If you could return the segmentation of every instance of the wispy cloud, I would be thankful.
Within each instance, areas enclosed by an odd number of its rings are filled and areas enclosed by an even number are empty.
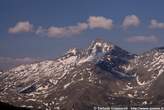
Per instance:
[[[150,22],[150,24],[149,28],[154,29],[164,29],[164,21],[163,23],[158,21],[154,19],[153,18]]]
[[[29,21],[21,21],[17,23],[14,27],[10,27],[8,31],[8,32],[13,34],[17,33],[26,32],[32,32],[33,26]]]
[[[129,15],[125,17],[122,24],[123,28],[126,29],[130,27],[136,27],[140,24],[140,20],[138,16],[134,15]]]
[[[109,18],[106,18],[102,16],[90,16],[88,20],[88,24],[91,29],[97,28],[110,29],[113,27],[113,20]]]
[[[36,30],[36,34],[43,34],[48,36],[49,37],[55,37],[57,38],[70,36],[77,35],[86,30],[90,28],[91,29],[98,28],[107,29],[111,29],[113,25],[112,22],[112,20],[110,19],[104,18],[106,17],[96,16],[90,16],[86,22],[78,23],[76,24],[78,25],[71,26],[59,27],[55,26],[51,26],[46,29],[42,28],[44,27],[40,27]]]
[[[75,35],[79,34],[84,31],[88,28],[88,24],[84,23],[79,23],[75,26],[62,27],[58,27],[52,26],[47,29],[47,35],[50,37],[61,37]]]
[[[152,35],[150,36],[133,36],[128,38],[127,41],[130,43],[158,43],[159,40],[157,36]]]
[[[47,31],[47,29],[45,29],[41,26],[40,26],[35,30],[35,34],[40,35],[46,35]]]

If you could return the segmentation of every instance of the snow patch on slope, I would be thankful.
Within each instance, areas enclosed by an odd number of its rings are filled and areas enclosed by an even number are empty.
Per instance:
[[[78,61],[78,65],[83,63],[93,61],[95,58],[95,56],[91,55],[90,56],[82,58]]]

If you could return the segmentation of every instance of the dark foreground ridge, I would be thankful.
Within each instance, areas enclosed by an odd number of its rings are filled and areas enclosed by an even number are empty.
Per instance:
[[[0,109],[5,110],[29,110],[31,109],[20,107],[16,107],[12,105],[6,103],[0,102]]]

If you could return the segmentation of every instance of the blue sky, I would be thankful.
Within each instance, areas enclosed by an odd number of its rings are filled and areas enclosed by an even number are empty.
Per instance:
[[[155,47],[164,46],[164,12],[163,14],[164,6],[164,0],[118,0],[54,0],[1,0],[0,3],[0,57],[9,57],[16,58],[25,57],[54,58],[58,56],[62,55],[70,48],[76,47],[79,48],[85,48],[89,45],[91,41],[97,38],[101,38],[109,41],[133,53],[140,53]]]

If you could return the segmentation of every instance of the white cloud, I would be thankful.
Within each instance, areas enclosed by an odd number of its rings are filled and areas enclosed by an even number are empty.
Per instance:
[[[29,21],[21,21],[17,23],[14,27],[10,27],[8,31],[9,33],[13,33],[13,34],[17,33],[26,32],[31,32],[33,28],[33,27],[32,23],[31,25]]]
[[[129,37],[127,40],[128,42],[133,43],[157,43],[159,41],[158,37],[157,37],[153,35],[149,36],[137,36]]]
[[[61,37],[73,35],[79,34],[88,28],[88,24],[84,23],[79,23],[75,26],[62,27],[58,27],[52,26],[47,29],[47,35],[50,37]]]
[[[156,28],[160,29],[164,29],[164,23],[160,22],[158,22],[158,21],[154,19],[150,21],[150,26],[149,27],[153,29],[157,29]]]
[[[35,31],[36,36],[37,35],[46,36],[47,34],[47,29],[45,29],[41,26],[39,26]]]
[[[113,25],[112,22],[112,20],[110,19],[106,19],[105,17],[97,16],[99,17],[93,16],[89,17],[89,19],[87,21],[89,22],[79,23],[75,26],[60,27],[52,26],[47,29],[47,35],[50,37],[62,37],[74,35],[80,34],[82,32],[88,29],[89,26],[92,29],[96,28],[111,29]],[[45,29],[40,28],[38,31],[40,33],[44,31],[45,33]]]
[[[123,24],[122,25],[124,29],[126,29],[130,27],[136,27],[140,24],[140,20],[139,17],[138,17],[135,15],[129,15],[125,17],[123,21]]]
[[[90,16],[88,20],[88,24],[91,29],[97,28],[110,29],[113,27],[113,23],[112,19],[109,19],[108,17],[108,19],[102,16]]]
[[[65,37],[70,36],[77,35],[86,30],[89,28],[91,29],[98,28],[108,29],[108,30],[112,28],[113,26],[113,21],[110,19],[104,18],[106,17],[98,16],[90,16],[86,21],[86,22],[81,23],[77,23],[77,25],[69,26],[59,27],[55,26],[51,26],[47,28],[45,28],[41,26],[38,26],[40,27],[34,29],[32,24],[28,21],[21,21],[17,23],[16,24],[14,27],[10,27],[8,31],[8,32],[13,34],[18,33],[29,32],[33,32],[38,35],[52,37]]]

